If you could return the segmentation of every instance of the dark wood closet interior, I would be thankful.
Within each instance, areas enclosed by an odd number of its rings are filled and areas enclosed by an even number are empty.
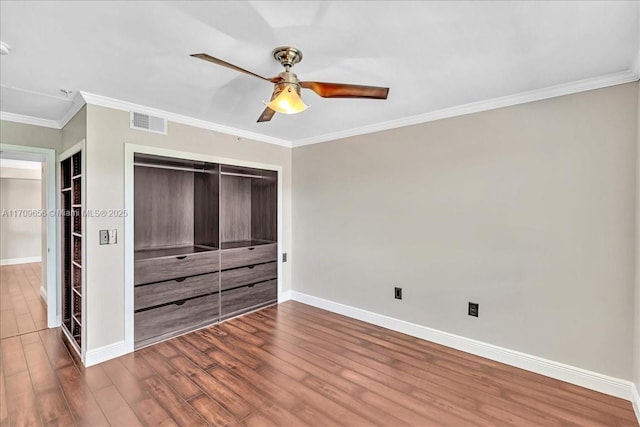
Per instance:
[[[199,328],[277,302],[277,172],[267,170],[137,153],[134,158],[134,245],[135,249],[134,298],[134,320],[135,346],[139,347]]]

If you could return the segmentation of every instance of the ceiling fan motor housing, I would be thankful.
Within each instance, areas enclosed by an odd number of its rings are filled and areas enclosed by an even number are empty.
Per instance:
[[[296,64],[302,60],[303,56],[301,51],[295,48],[286,46],[278,47],[272,51],[274,59],[281,63],[287,70],[291,67]]]

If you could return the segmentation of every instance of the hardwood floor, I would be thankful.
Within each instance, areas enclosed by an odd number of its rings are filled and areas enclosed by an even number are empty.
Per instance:
[[[345,425],[422,426],[446,425],[451,426],[639,426],[629,402],[474,356],[294,302],[288,302],[155,345],[87,369],[75,365],[62,341],[58,328],[1,339],[0,382],[0,418],[2,425],[172,426],[176,425],[313,426]]]
[[[40,295],[41,275],[41,262],[6,266],[0,267],[0,339],[36,331],[47,328],[47,317],[46,306]]]

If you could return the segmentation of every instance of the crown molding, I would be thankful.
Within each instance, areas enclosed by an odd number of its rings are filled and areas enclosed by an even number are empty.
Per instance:
[[[169,121],[183,124],[214,131],[243,138],[269,143],[289,148],[293,148],[291,142],[286,140],[272,137],[219,124],[178,114],[154,108],[128,102],[86,92],[80,92],[86,103],[124,111],[134,111],[164,118]]]
[[[383,131],[417,124],[474,113],[522,104],[596,89],[637,81],[640,76],[639,58],[632,69],[599,77],[581,80],[549,87],[462,105],[413,116],[346,130],[293,141],[293,148],[360,135]]]
[[[18,114],[0,111],[0,120],[20,123],[25,124],[57,129],[61,129],[57,121]]]
[[[78,91],[74,96],[72,102],[72,106],[62,118],[57,121],[60,129],[62,129],[78,112],[86,103],[81,94]]]
[[[73,98],[73,105],[60,120],[51,120],[0,111],[0,119],[20,123],[59,129],[64,127],[86,103],[124,111],[134,111],[161,117],[170,121],[244,138],[273,144],[289,148],[293,148],[355,136],[388,130],[427,122],[527,103],[631,82],[638,81],[640,77],[640,50],[631,68],[625,71],[530,91],[457,106],[427,113],[345,130],[292,141],[243,130],[154,108],[81,91]]]

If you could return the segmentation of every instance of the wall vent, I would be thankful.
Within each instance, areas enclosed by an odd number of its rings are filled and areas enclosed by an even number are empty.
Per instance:
[[[147,114],[135,112],[130,112],[130,127],[133,129],[145,131],[167,135],[167,120],[160,117],[152,116]]]

